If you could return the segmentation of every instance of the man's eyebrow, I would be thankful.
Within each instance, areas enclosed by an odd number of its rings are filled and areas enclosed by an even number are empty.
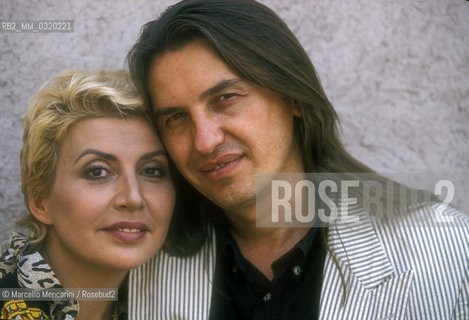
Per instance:
[[[153,113],[153,115],[155,120],[158,120],[160,117],[176,113],[183,110],[183,108],[178,106],[171,106],[169,107],[160,107],[155,110],[154,108]]]
[[[208,97],[216,94],[232,86],[242,83],[242,80],[236,78],[223,80],[201,93],[198,99],[200,101]],[[184,108],[180,106],[169,106],[165,107],[159,107],[154,109],[154,119],[158,119],[163,116],[169,115],[183,110]]]
[[[235,79],[231,79],[223,80],[218,83],[210,88],[206,90],[200,95],[199,100],[202,100],[208,97],[216,94],[230,87],[240,83],[241,82],[243,82],[239,79],[233,78]]]
[[[104,152],[94,149],[87,149],[81,153],[75,161],[76,164],[80,159],[86,155],[90,154],[94,154],[99,156],[110,161],[117,161],[117,159],[114,155]]]

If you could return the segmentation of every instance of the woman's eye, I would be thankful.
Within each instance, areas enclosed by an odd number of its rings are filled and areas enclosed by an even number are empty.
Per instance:
[[[84,173],[84,177],[88,179],[97,180],[105,178],[111,175],[109,171],[105,168],[101,166],[92,166],[94,167],[87,168]]]
[[[149,168],[145,168],[142,173],[143,173],[144,176],[152,178],[161,178],[165,176],[166,172],[165,170],[158,167],[147,167]]]

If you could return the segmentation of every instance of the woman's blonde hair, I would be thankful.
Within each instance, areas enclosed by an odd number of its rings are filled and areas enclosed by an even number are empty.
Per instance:
[[[122,70],[109,71],[103,70],[92,71],[76,70],[68,70],[49,80],[43,85],[32,99],[27,109],[24,119],[23,147],[21,153],[21,167],[22,189],[26,206],[29,211],[29,199],[46,197],[50,192],[54,182],[56,165],[60,149],[61,143],[73,124],[85,119],[94,118],[144,118],[151,122],[150,117],[128,76],[126,72]],[[45,225],[37,220],[31,213],[18,223],[28,228],[33,243],[40,243],[46,237],[47,229]]]

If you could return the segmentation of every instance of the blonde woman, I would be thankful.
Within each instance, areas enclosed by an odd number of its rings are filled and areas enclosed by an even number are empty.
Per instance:
[[[125,293],[125,279],[129,270],[142,264],[156,253],[164,243],[175,202],[175,192],[169,170],[167,155],[142,104],[124,71],[89,71],[66,71],[47,82],[33,98],[27,110],[24,122],[23,148],[21,154],[22,190],[30,215],[23,222],[30,230],[29,237],[18,233],[13,234],[9,249],[2,254],[0,262],[0,287],[40,289],[61,288],[121,288],[120,293]],[[43,301],[10,300],[0,302],[1,319],[78,319],[125,319],[125,297],[118,301],[78,301],[74,299]]]

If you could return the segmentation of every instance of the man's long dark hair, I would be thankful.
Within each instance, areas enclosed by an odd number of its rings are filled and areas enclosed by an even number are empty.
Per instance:
[[[352,157],[345,149],[339,137],[337,115],[323,89],[311,60],[295,36],[280,17],[264,5],[252,0],[186,0],[168,8],[159,18],[144,25],[139,39],[127,56],[131,75],[147,104],[151,109],[151,102],[148,85],[149,70],[154,59],[168,52],[176,50],[193,41],[203,39],[235,73],[253,84],[267,89],[286,99],[289,103],[299,106],[302,112],[302,118],[295,118],[295,126],[302,150],[304,167],[307,172],[372,172],[372,170]],[[194,198],[190,212],[190,226],[184,228],[191,236],[190,245],[179,236],[179,241],[171,241],[171,230],[166,249],[181,254],[189,254],[194,252],[200,247],[202,239],[207,235],[204,218],[198,217],[194,210],[196,206]],[[196,192],[181,179],[185,194]],[[189,220],[176,216],[172,227]],[[184,244],[184,250],[177,249],[178,244]]]

